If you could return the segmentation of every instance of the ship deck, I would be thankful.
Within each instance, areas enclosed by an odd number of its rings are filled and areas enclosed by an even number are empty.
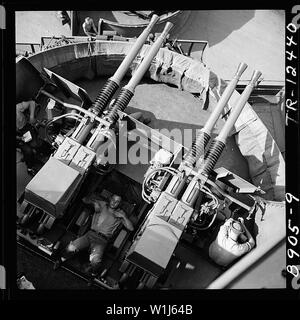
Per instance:
[[[259,12],[252,10],[245,10],[248,12],[236,12],[234,16],[238,19],[233,28],[231,23],[230,13],[217,11],[209,12],[195,12],[177,36],[181,38],[208,40],[210,45],[205,53],[204,60],[207,65],[220,76],[224,79],[230,79],[238,61],[244,61],[258,69],[264,69],[265,79],[279,83],[284,80],[284,56],[279,52],[285,52],[279,48],[284,44],[281,38],[284,34],[284,30],[271,29],[281,20],[280,13],[270,11],[271,19],[263,19],[267,12]],[[178,128],[182,131],[187,128],[200,129],[204,124],[208,116],[207,112],[199,107],[198,100],[187,93],[163,84],[152,83],[148,81],[140,84],[126,112],[144,111],[145,115],[151,118],[150,126],[155,129],[167,129]],[[53,272],[53,263],[38,256],[20,246],[17,253],[18,265],[18,273],[24,273],[37,289],[87,289],[86,283],[63,269]],[[45,12],[41,13],[32,11],[16,13],[16,42],[38,42],[41,36],[64,35],[71,35],[69,27],[61,25],[54,12]],[[179,267],[178,273],[174,273],[170,278],[170,282],[175,281],[179,288],[188,283],[190,288],[199,288],[204,287],[214,278],[220,274],[220,269],[208,263],[207,260],[182,247],[179,250],[183,261],[188,263]],[[248,180],[249,176],[246,161],[241,155],[232,137],[218,163]],[[81,80],[76,83],[85,89],[93,101],[106,78],[99,78],[91,80]],[[264,264],[261,269],[266,276],[275,260],[278,265],[284,265],[284,258],[282,246],[273,250],[273,262]],[[239,42],[242,33],[248,39],[259,30],[263,35],[268,29],[278,33],[278,37],[270,37],[269,42],[255,35],[252,41],[244,41],[242,47]],[[145,171],[145,167],[138,168],[128,166],[119,170],[125,174],[132,177],[139,183]],[[278,287],[284,287],[284,279],[278,276],[275,281]],[[23,184],[18,185],[22,190],[30,178],[25,174],[22,178]],[[244,286],[255,285],[253,277],[248,282],[244,279]],[[153,103],[151,98],[154,92],[160,103]],[[250,79],[250,75],[246,72],[243,76],[242,80]],[[215,133],[222,127],[222,120],[218,124]],[[191,140],[187,139],[184,144],[189,147]],[[196,48],[192,55],[196,58],[198,53]],[[48,18],[49,24],[45,25],[45,18]],[[222,51],[222,60],[218,55]],[[217,30],[222,30],[219,35]]]

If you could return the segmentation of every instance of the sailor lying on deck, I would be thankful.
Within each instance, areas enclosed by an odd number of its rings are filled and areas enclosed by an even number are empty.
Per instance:
[[[230,218],[221,226],[218,234],[216,239],[212,242],[209,248],[209,255],[211,259],[219,265],[223,266],[227,266],[235,260],[251,250],[255,246],[255,241],[254,239],[246,227],[243,218],[239,218],[239,222],[234,220]],[[240,236],[245,234],[247,241],[243,243],[240,243]]]
[[[94,276],[98,273],[101,263],[103,254],[106,247],[114,235],[120,224],[123,224],[128,230],[132,231],[134,228],[131,222],[127,217],[124,211],[119,208],[122,198],[115,194],[111,196],[109,203],[98,200],[92,200],[85,198],[81,200],[87,204],[92,204],[95,210],[93,214],[90,230],[84,235],[76,239],[75,241],[71,241],[64,251],[61,258],[56,261],[54,268],[56,270],[62,262],[71,257],[78,252],[85,249],[90,249],[90,254],[89,259],[90,263],[86,271],[90,273]]]

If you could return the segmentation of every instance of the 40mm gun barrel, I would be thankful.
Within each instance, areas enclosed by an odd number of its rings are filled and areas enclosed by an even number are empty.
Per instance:
[[[204,151],[211,137],[211,133],[218,119],[224,108],[228,102],[242,74],[247,68],[247,63],[240,63],[236,72],[233,78],[228,85],[224,91],[215,108],[212,112],[204,127],[200,130],[196,137],[193,141],[191,147],[185,155],[183,160],[179,168],[180,172],[184,166],[193,168],[199,158]],[[170,182],[166,190],[166,192],[170,194],[176,198],[184,186],[187,178],[186,176],[182,177],[181,175],[175,175]]]
[[[207,176],[210,175],[224,148],[225,147],[227,138],[236,121],[243,109],[246,103],[250,96],[252,91],[261,75],[261,72],[255,70],[249,83],[246,88],[245,88],[236,105],[231,112],[231,113],[224,125],[219,134],[212,142],[205,156],[203,164],[199,168],[198,172]],[[201,191],[199,185],[198,178],[194,177],[187,187],[184,193],[181,198],[182,202],[192,207]]]
[[[93,111],[98,115],[102,113],[107,104],[120,85],[120,83],[124,77],[131,64],[144,44],[151,30],[155,24],[159,19],[159,15],[153,15],[149,24],[148,25],[134,43],[132,47],[112,77],[110,77],[102,89],[99,93],[92,107]]]
[[[110,109],[108,115],[104,118],[108,121],[113,123],[117,120],[118,116],[117,111],[124,111],[133,95],[134,95],[134,91],[136,87],[139,83],[148,69],[153,59],[159,50],[172,27],[173,27],[173,23],[167,22],[163,31],[161,34],[151,47],[149,51],[144,58],[141,63],[136,70],[128,83],[122,89],[118,97],[113,104]]]
[[[218,135],[213,141],[205,157],[204,161],[203,166],[201,166],[203,173],[209,175],[211,171],[214,167],[226,145],[226,141],[236,121],[244,107],[250,96],[257,82],[262,74],[259,70],[255,70],[252,75],[251,79],[249,83],[244,90],[238,101],[236,105],[231,112],[228,118],[223,127]]]
[[[150,22],[137,39],[122,62],[113,76],[108,79],[98,94],[95,100],[89,110],[94,113],[98,116],[101,116],[104,110],[109,102],[112,98],[115,93],[118,89],[122,80],[133,61],[144,44],[151,30],[155,24],[159,19],[159,15],[153,15]],[[85,139],[94,125],[93,121],[87,122],[87,119],[86,119],[80,123],[77,129],[72,136],[73,139],[82,144]]]
[[[119,116],[117,111],[123,111],[125,110],[134,94],[134,90],[148,69],[153,59],[156,55],[163,43],[169,32],[173,26],[173,23],[167,22],[163,31],[158,38],[150,48],[140,64],[135,71],[132,76],[128,83],[122,88],[118,96],[114,101],[110,107],[107,115],[103,118],[112,125],[115,124]],[[95,150],[104,142],[101,132],[95,140],[92,136],[87,145],[90,149]]]
[[[233,78],[227,86],[224,91],[215,108],[212,112],[204,127],[200,130],[192,144],[191,148],[189,150],[186,154],[183,163],[189,167],[193,167],[203,153],[210,139],[212,131],[220,115],[224,109],[228,102],[235,89],[238,82],[241,76],[247,67],[247,63],[240,63],[236,72]]]

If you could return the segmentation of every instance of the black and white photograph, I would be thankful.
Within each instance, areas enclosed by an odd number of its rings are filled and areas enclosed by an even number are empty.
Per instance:
[[[9,213],[15,226],[15,283],[17,290],[49,290],[53,293],[68,290],[92,293],[116,291],[122,295],[129,291],[139,295],[171,292],[175,296],[179,290],[214,292],[223,289],[250,289],[255,291],[265,289],[299,289],[300,258],[297,221],[286,219],[296,217],[300,193],[287,187],[287,156],[295,158],[294,179],[298,177],[299,136],[287,147],[287,129],[298,125],[297,69],[286,64],[293,59],[293,52],[287,53],[288,42],[297,57],[300,20],[300,8],[296,5],[291,16],[284,9],[229,9],[101,11],[18,10],[14,11],[15,74],[16,122],[16,147],[10,159],[16,154],[16,187]],[[151,306],[151,314],[191,314],[192,306],[184,305],[175,307]],[[147,310],[121,308],[114,304],[106,310],[106,314],[138,316]],[[288,93],[286,83],[296,88]],[[297,16],[292,23],[286,19]]]

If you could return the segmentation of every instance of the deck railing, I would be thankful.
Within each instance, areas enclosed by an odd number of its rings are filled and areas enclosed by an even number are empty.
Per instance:
[[[16,45],[16,54],[19,55],[25,55],[25,56],[36,53],[40,51],[40,43],[29,43],[17,42]]]

